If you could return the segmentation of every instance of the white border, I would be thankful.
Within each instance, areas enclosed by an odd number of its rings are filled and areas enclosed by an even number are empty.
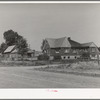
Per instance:
[[[49,92],[48,89],[0,89],[0,99],[100,99],[100,89],[49,89]],[[52,90],[56,90],[59,92],[52,92]]]
[[[15,3],[21,4],[20,3],[22,4],[23,3],[29,3],[27,4],[32,3],[42,3],[40,4],[47,3],[100,3],[100,1],[0,1],[1,5],[3,3],[9,3],[7,4],[12,3],[14,4]]]
[[[62,89],[64,88],[60,89],[56,88],[57,89],[52,88],[54,89],[42,88],[41,89],[39,88],[27,89],[23,88],[25,89],[18,88],[20,89],[15,88],[17,89],[13,89],[9,88],[11,89],[0,89],[0,99],[100,99],[100,88],[95,89],[94,87],[93,89],[91,88],[92,89],[86,88],[80,88],[82,89],[77,88],[73,88],[67,89],[69,88],[64,89],[66,88]],[[6,3],[7,4],[12,4],[10,3],[15,4],[15,3],[19,4],[22,3],[20,4],[29,3],[42,3],[40,4],[47,3],[100,3],[100,1],[0,1],[0,4]],[[57,92],[54,92],[54,90],[57,90]]]

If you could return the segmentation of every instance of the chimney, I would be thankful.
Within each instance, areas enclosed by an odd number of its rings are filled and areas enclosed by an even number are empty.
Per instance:
[[[69,38],[68,36],[68,40],[71,40],[70,36]]]

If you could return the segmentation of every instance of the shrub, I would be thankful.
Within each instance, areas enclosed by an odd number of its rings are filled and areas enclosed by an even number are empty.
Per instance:
[[[90,58],[90,53],[83,53],[82,56],[82,58]]]
[[[55,57],[54,55],[54,60],[61,60],[61,56],[60,55],[56,55]]]
[[[49,56],[47,54],[43,54],[38,56],[38,60],[49,60]]]

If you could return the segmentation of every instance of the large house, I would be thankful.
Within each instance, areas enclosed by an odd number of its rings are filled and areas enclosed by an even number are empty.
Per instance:
[[[87,57],[93,59],[97,59],[97,57],[99,53],[98,47],[92,42],[86,43],[82,43],[84,44],[75,41],[73,40],[69,37],[61,37],[63,38],[58,38],[56,39],[52,38],[48,38],[44,39],[41,47],[43,52],[44,53],[45,53],[50,56],[50,59],[54,59],[54,57],[58,57],[59,58],[58,56],[61,56],[62,59],[72,59],[83,58]]]

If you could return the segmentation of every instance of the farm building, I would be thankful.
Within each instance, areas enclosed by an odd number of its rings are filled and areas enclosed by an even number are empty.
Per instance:
[[[61,38],[56,38],[58,39],[50,38],[46,38],[45,41],[44,39],[41,47],[42,49],[42,51],[50,56],[50,59],[58,58],[58,60],[61,56],[61,59],[75,59],[79,58],[86,57],[86,56],[83,55],[86,54],[88,55],[88,58],[94,59],[97,58],[97,54],[99,54],[99,51],[97,46],[92,42],[88,43],[84,43],[82,44],[73,40],[69,37],[63,37]]]
[[[31,60],[38,60],[38,56],[42,54],[42,52],[41,51],[37,51],[29,49],[27,53],[27,57],[29,58],[26,59]]]
[[[27,57],[29,57],[29,58],[34,56],[34,54],[35,50],[28,49],[27,53]]]
[[[11,46],[7,46],[9,47],[4,51],[3,56],[5,60],[21,60],[22,58],[22,57],[19,53],[18,55],[18,51],[15,45]],[[39,55],[43,54],[42,53],[41,51],[37,51],[29,49],[28,49],[27,53],[23,56],[23,59],[26,60],[37,60]]]
[[[7,46],[9,47],[4,51],[3,55],[6,60],[17,60],[18,58],[18,57],[22,56],[18,54],[17,50],[15,45],[11,46]]]

